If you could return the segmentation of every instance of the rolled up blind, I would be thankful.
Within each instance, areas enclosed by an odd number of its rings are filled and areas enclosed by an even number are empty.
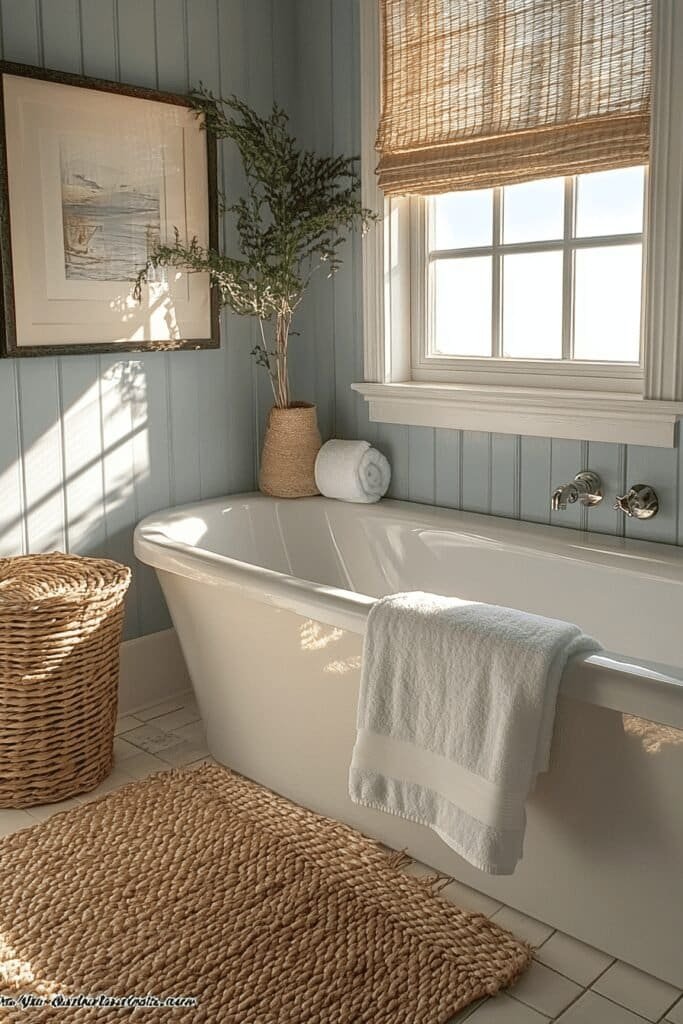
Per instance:
[[[382,109],[377,141],[379,184],[387,195],[424,194],[498,186],[523,181],[646,163],[648,159],[651,64],[651,0],[379,0],[382,26]]]

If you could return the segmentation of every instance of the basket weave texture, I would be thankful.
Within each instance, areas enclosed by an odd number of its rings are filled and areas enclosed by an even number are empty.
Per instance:
[[[407,856],[392,854],[348,827],[293,804],[217,765],[163,772],[0,840],[0,996],[97,993],[195,996],[199,1005],[168,1010],[138,1007],[129,1015],[98,1007],[5,1009],[1,1018],[7,1024],[257,1024],[444,1024],[475,1000],[513,983],[531,962],[532,949],[480,914],[466,912],[437,894],[448,878],[408,876],[401,868]]]
[[[270,410],[262,452],[259,487],[263,493],[274,497],[295,498],[319,494],[314,473],[316,457],[321,446],[321,438],[318,427],[316,406],[301,402],[296,402],[286,409],[274,407]]]
[[[0,559],[0,807],[25,807],[55,802],[96,787],[111,772],[118,691],[119,651],[125,596],[131,577],[130,569],[113,561],[54,553]]]

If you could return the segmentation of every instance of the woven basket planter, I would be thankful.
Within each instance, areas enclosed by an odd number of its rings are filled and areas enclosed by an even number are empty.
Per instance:
[[[262,452],[259,485],[261,491],[270,496],[290,498],[318,495],[314,471],[316,457],[321,446],[321,438],[318,427],[316,406],[308,403],[298,402],[285,409],[274,407],[270,410]]]
[[[113,763],[113,741],[117,706],[120,644],[125,596],[131,578],[129,568],[110,561],[54,553],[0,559],[0,807],[26,807],[55,802],[94,788],[110,773]]]

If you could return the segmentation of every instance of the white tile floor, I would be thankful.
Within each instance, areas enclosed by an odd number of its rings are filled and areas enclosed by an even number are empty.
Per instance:
[[[453,1020],[473,1024],[544,1024],[555,1021],[559,1024],[683,1024],[683,992],[562,933],[456,881],[444,889],[444,895],[466,909],[484,913],[536,947],[535,962],[511,991],[467,1008]],[[5,835],[111,791],[131,781],[171,767],[210,760],[196,705],[189,695],[184,699],[166,701],[118,719],[114,771],[104,783],[90,794],[60,803],[26,810],[0,810],[0,835]],[[414,874],[431,871],[416,863],[407,870]]]

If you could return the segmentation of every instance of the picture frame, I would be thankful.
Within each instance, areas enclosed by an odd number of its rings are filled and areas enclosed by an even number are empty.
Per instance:
[[[206,274],[158,271],[158,279],[143,287],[139,303],[133,296],[134,278],[159,240],[196,237],[201,247],[218,248],[217,140],[204,130],[189,97],[0,60],[0,357],[26,357],[140,351],[216,348],[220,345],[218,297]]]

